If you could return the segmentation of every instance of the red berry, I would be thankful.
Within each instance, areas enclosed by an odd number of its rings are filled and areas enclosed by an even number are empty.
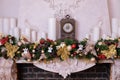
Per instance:
[[[118,43],[114,44],[117,46],[118,46]]]
[[[71,48],[72,46],[72,49],[76,48],[76,44],[72,44]]]
[[[74,57],[77,53],[75,52],[73,53]]]
[[[106,59],[105,55],[102,55],[101,57],[102,59]]]
[[[40,44],[44,44],[45,40],[43,39],[41,39],[40,42]]]
[[[48,43],[49,42],[53,42],[53,40],[47,38]]]
[[[101,54],[99,54],[98,57],[100,59],[106,59],[105,55]]]

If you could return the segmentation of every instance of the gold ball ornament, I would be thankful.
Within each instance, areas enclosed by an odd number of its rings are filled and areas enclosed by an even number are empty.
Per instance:
[[[44,50],[42,50],[41,53],[44,53]]]
[[[81,52],[79,55],[80,56],[82,56]]]
[[[35,57],[35,54],[32,54],[32,57]]]
[[[21,53],[19,52],[21,51],[17,51],[17,54]]]
[[[70,55],[73,57],[73,54]]]
[[[71,51],[72,49],[71,45],[68,45],[67,48],[68,51]]]
[[[102,42],[98,42],[98,45],[102,45]]]
[[[35,53],[35,50],[32,50],[33,53]]]
[[[20,41],[17,43],[19,47],[20,45],[21,47],[22,43]]]
[[[30,60],[32,59],[27,59],[28,62],[32,61]]]
[[[55,40],[54,44],[57,45],[57,42]]]
[[[95,61],[95,58],[93,57],[89,60],[93,62]]]
[[[23,58],[25,55],[24,53],[21,54]]]

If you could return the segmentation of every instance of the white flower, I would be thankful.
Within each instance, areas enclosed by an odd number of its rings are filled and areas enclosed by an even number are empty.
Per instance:
[[[12,39],[11,38],[9,41],[12,45],[13,43]]]
[[[52,47],[48,47],[48,52],[51,53],[52,53],[53,48]]]
[[[79,50],[83,50],[83,45],[79,45],[78,51]]]
[[[23,50],[24,52],[22,53],[27,54],[28,52],[28,48],[24,48]]]

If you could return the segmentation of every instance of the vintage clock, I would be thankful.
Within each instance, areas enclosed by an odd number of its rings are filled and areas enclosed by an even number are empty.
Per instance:
[[[70,18],[69,14],[68,16],[67,14],[63,20],[62,18],[60,22],[61,28],[61,37],[62,39],[67,38],[71,38],[75,39],[75,20]]]

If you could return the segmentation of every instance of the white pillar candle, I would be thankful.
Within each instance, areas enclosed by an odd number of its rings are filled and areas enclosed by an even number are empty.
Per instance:
[[[118,28],[118,37],[120,37],[120,25]]]
[[[32,42],[35,42],[36,41],[37,33],[37,32],[33,30],[31,33],[31,38]]]
[[[97,41],[99,38],[100,32],[99,27],[94,27],[93,32],[93,41],[96,42],[97,42]]]
[[[10,18],[10,28],[13,28],[17,26],[17,23],[16,18]]]
[[[50,18],[49,20],[48,33],[48,38],[54,40],[56,40],[56,18]]]
[[[41,33],[41,38],[46,39],[47,34],[44,32]]]
[[[115,38],[117,38],[117,34],[116,33],[112,33],[111,37],[114,39]]]
[[[13,33],[14,33],[14,37],[18,40],[19,40],[20,34],[20,29],[16,27],[15,26]]]
[[[31,36],[30,32],[31,32],[30,28],[25,28],[25,36],[26,36],[28,40],[30,40],[30,36]]]
[[[114,36],[117,36],[118,30],[118,19],[114,18],[112,18],[112,23],[111,21],[112,25],[111,23],[112,27],[112,34],[114,34]]]
[[[38,42],[41,38],[41,32],[38,32],[37,35],[37,40]]]
[[[102,34],[102,39],[106,39],[107,35],[106,37],[106,34]]]
[[[14,34],[14,29],[10,29],[9,32],[9,34],[13,36]]]
[[[0,33],[3,33],[3,20],[4,19],[0,18]]]
[[[8,33],[9,31],[9,18],[4,18],[3,21],[3,33],[6,35],[10,34]]]
[[[86,33],[85,38],[90,39],[90,35],[88,33],[87,35]]]

